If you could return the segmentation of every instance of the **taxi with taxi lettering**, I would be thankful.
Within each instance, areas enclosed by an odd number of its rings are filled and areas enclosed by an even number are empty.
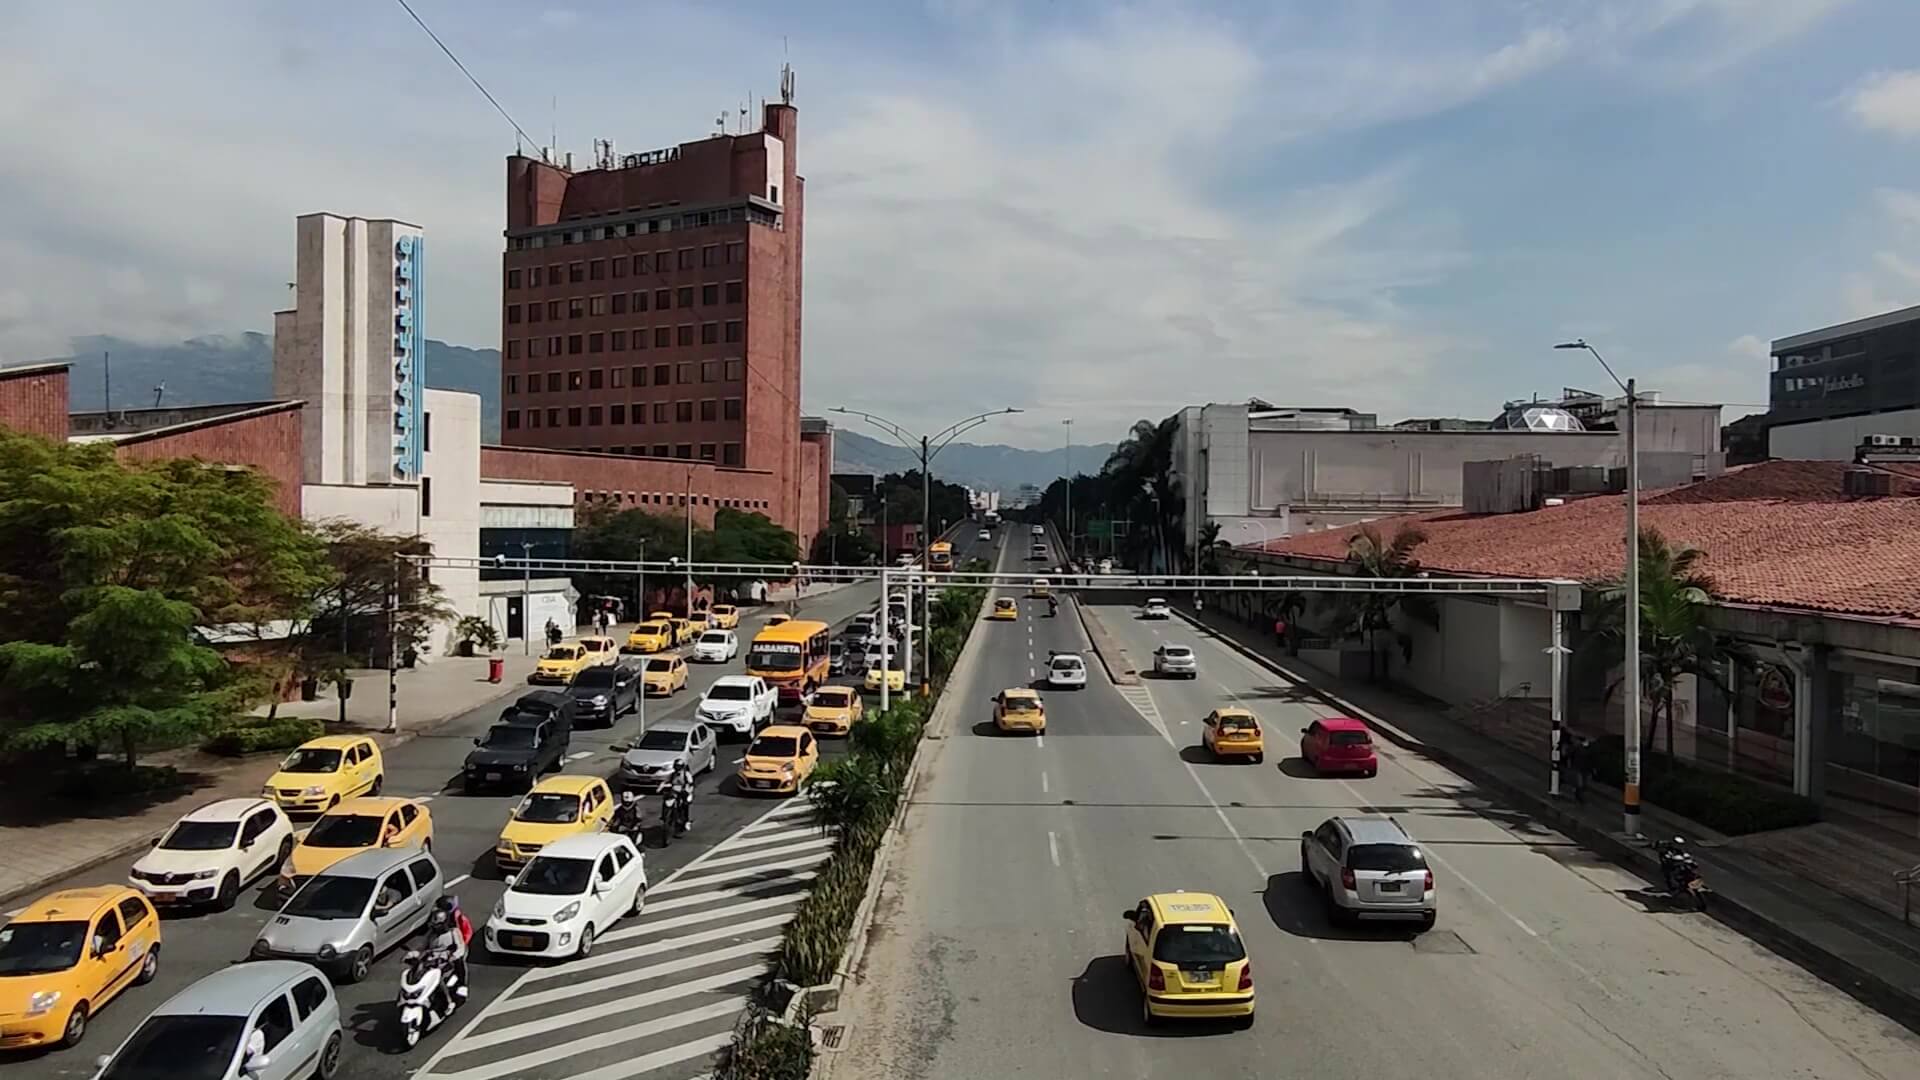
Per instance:
[[[714,629],[737,629],[740,621],[740,612],[736,606],[728,604],[716,604],[711,607],[707,614],[707,627]]]
[[[635,625],[629,633],[625,644],[622,648],[622,652],[648,654],[662,651],[673,646],[673,631],[669,620],[661,619],[650,619]]]
[[[742,760],[736,778],[739,788],[748,792],[793,795],[812,774],[818,763],[818,747],[811,732],[797,725],[773,725],[764,729],[749,746]]]
[[[1262,762],[1264,757],[1263,732],[1258,718],[1249,710],[1236,707],[1223,707],[1210,712],[1202,721],[1202,745],[1218,760],[1233,759],[1248,760],[1256,764]]]
[[[433,826],[429,807],[415,800],[389,797],[364,797],[348,800],[319,817],[313,826],[300,833],[289,858],[284,862],[276,884],[287,896],[312,877],[345,858],[371,848],[432,848]]]
[[[1017,601],[1013,598],[1001,597],[994,600],[989,618],[993,620],[1008,621],[1017,620],[1019,614]]]
[[[127,987],[148,983],[157,975],[161,938],[158,914],[142,893],[123,884],[59,890],[30,903],[0,929],[0,1051],[72,1047],[83,1039],[90,1019]]]
[[[1046,710],[1038,692],[1030,688],[1018,687],[1003,690],[994,698],[994,720],[997,730],[1003,733],[1023,732],[1038,735],[1044,733],[1046,726]]]
[[[806,704],[803,720],[806,727],[822,735],[847,735],[854,724],[863,719],[864,705],[860,696],[851,686],[831,685],[816,690]]]
[[[604,831],[613,811],[613,797],[605,780],[596,776],[561,774],[544,779],[534,786],[516,807],[500,834],[495,846],[495,862],[503,871],[512,872],[522,867],[544,847],[564,837]]]
[[[551,646],[538,662],[534,671],[528,675],[528,683],[533,684],[565,685],[570,683],[575,675],[596,662],[586,647],[576,640],[564,642]]]
[[[1218,895],[1183,890],[1147,896],[1122,914],[1126,925],[1123,955],[1141,994],[1142,1021],[1150,1026],[1172,1018],[1231,1018],[1244,1028],[1253,1024],[1256,1001],[1252,966],[1232,911]]]
[[[262,797],[275,801],[288,816],[317,815],[349,798],[364,794],[378,794],[383,783],[384,764],[378,745],[366,736],[334,735],[312,739],[293,750],[262,788]]]

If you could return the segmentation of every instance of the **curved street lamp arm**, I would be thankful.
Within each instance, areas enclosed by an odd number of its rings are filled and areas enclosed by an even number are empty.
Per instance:
[[[840,407],[836,407],[828,411],[859,417],[891,435],[906,448],[917,453],[919,449],[918,440],[909,435],[901,426],[889,420],[867,412]]]
[[[1019,413],[1023,410],[1011,407],[1007,407],[966,418],[930,436],[929,441],[943,445],[963,431],[975,426],[993,417]]]

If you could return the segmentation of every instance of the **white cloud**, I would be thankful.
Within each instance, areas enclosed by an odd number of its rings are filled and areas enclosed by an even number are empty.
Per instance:
[[[1727,352],[1737,357],[1748,360],[1764,361],[1770,357],[1770,342],[1752,334],[1743,334],[1729,342],[1726,347]]]
[[[1878,72],[1859,85],[1847,100],[1847,107],[1855,122],[1868,129],[1900,136],[1920,135],[1920,70]]]

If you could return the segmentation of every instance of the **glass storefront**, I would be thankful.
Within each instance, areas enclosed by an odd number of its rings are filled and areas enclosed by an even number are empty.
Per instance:
[[[1920,815],[1920,672],[1908,665],[1893,665],[1837,654],[1831,662],[1832,680],[1826,752],[1826,795],[1850,803],[1845,809],[1911,834]]]
[[[1725,664],[1721,670],[1727,693],[1706,680],[1696,681],[1697,713],[1695,760],[1790,789],[1793,784],[1795,749],[1794,702],[1797,686],[1792,670],[1776,663],[1762,662],[1752,666]]]

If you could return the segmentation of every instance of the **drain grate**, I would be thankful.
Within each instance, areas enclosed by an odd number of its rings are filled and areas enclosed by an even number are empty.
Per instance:
[[[822,1026],[819,1030],[819,1043],[821,1048],[830,1051],[842,1050],[845,1040],[847,1025],[843,1024]]]
[[[1432,930],[1420,934],[1413,939],[1413,947],[1415,952],[1440,955],[1476,955],[1477,951],[1452,931],[1440,930]]]

